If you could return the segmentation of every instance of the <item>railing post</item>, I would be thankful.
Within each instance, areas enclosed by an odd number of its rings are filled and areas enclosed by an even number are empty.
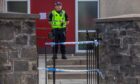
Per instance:
[[[95,69],[99,69],[99,45],[93,44],[87,44],[86,47],[86,55],[87,55],[86,59],[87,63],[86,62],[87,68],[87,70],[91,70],[97,68]],[[99,84],[99,73],[97,72],[92,71],[88,71],[87,74],[87,84],[94,84],[92,83],[96,84]],[[87,29],[86,35],[86,39],[87,41],[91,40],[89,41],[94,40],[100,41],[99,40],[99,33],[97,29],[93,37],[92,35],[92,38],[90,38],[88,30]],[[97,79],[95,82],[96,77]],[[98,74],[95,74],[96,73]]]
[[[99,45],[96,46],[96,51],[97,63],[97,69],[101,68],[99,66]],[[96,38],[99,43],[99,32],[97,28],[96,33]],[[97,73],[97,84],[99,84],[99,73]]]

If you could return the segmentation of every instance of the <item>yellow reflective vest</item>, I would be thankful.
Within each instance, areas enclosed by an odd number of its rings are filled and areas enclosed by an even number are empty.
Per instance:
[[[55,10],[53,10],[52,13],[52,20],[51,25],[53,29],[54,29],[58,28],[56,29],[60,28],[58,29],[62,28],[66,28],[66,24],[65,11],[63,9],[62,12],[60,14]]]

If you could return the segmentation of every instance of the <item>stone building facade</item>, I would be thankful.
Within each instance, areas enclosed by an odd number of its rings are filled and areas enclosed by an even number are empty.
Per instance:
[[[140,0],[99,0],[100,2],[100,7],[99,12],[100,10],[100,16],[101,18],[104,17],[116,16],[120,15],[129,14],[139,14],[140,12],[140,7],[139,3],[140,5]]]
[[[116,16],[126,14],[133,14],[131,13],[136,14],[140,13],[140,7],[139,3],[140,5],[140,0],[132,0],[134,1],[130,0],[99,0],[99,11],[100,15],[99,16],[100,18],[105,17]],[[6,0],[0,0],[0,12],[6,12],[6,6],[5,3],[6,5]]]
[[[4,4],[4,0],[0,0],[0,13],[4,12],[4,7],[5,9]]]
[[[122,17],[122,16],[108,18],[100,19],[97,20],[97,28],[100,30],[101,34],[100,34],[103,38],[100,48],[100,68],[103,72],[105,76],[105,78],[104,80],[100,80],[102,81],[101,84],[140,84],[140,16],[139,14],[137,15],[126,15]]]
[[[38,17],[37,15],[16,14],[8,14],[0,13],[0,84],[37,84],[38,77],[37,68],[37,54],[35,29],[35,19],[39,18]]]

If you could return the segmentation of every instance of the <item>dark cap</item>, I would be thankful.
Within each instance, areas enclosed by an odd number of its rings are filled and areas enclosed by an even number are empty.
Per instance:
[[[60,2],[55,2],[55,6],[62,6],[62,3]]]

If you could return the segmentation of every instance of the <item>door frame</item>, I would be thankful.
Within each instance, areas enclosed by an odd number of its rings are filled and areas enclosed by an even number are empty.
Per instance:
[[[100,0],[75,0],[75,40],[77,43],[78,39],[78,33],[81,32],[85,32],[85,30],[80,30],[79,32],[78,27],[78,2],[81,1],[79,2],[86,1],[97,1],[98,8],[97,6],[98,10],[97,8],[98,15],[97,16],[98,19],[100,15],[99,10],[100,12],[99,8],[100,10]],[[79,50],[78,48],[78,44],[76,44],[75,47],[75,52],[78,53],[85,53],[87,51],[85,50]],[[91,32],[92,32],[92,31],[91,30]],[[93,32],[94,32],[94,31],[93,30]]]

